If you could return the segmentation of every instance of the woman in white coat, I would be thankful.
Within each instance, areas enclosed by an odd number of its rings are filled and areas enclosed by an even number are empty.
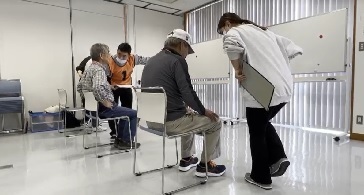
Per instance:
[[[290,163],[287,158],[281,141],[270,121],[290,100],[293,92],[293,78],[290,71],[289,62],[293,57],[302,53],[302,49],[286,38],[275,34],[264,27],[258,25],[248,20],[241,19],[236,13],[225,13],[220,19],[218,26],[218,33],[224,35],[223,47],[227,54],[235,70],[235,77],[241,82],[250,78],[245,76],[241,62],[246,61],[269,81],[274,85],[275,89],[270,106],[269,111],[265,110],[249,93],[244,90],[244,99],[246,107],[246,116],[249,129],[252,161],[252,166],[251,173],[248,173],[244,176],[246,181],[267,190],[272,189],[272,177],[282,176],[286,171]]]

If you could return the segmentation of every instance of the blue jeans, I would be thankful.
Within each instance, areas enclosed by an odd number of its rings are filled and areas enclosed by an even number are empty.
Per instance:
[[[99,117],[102,118],[109,118],[126,116],[129,117],[130,121],[131,140],[134,141],[135,133],[136,135],[137,123],[137,111],[129,108],[117,106],[117,105],[115,102],[112,108],[107,108],[105,107],[101,104],[99,104]],[[127,120],[119,120],[117,128],[117,138],[121,139],[121,140],[126,142],[130,142],[129,125],[129,124]]]

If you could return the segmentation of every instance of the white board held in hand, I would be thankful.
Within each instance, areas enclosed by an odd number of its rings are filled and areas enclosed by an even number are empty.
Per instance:
[[[256,101],[268,111],[270,106],[274,91],[275,88],[272,83],[268,81],[268,80],[249,64],[245,62],[243,62],[243,71],[246,78],[245,80],[241,82],[241,86],[252,96],[253,96]]]

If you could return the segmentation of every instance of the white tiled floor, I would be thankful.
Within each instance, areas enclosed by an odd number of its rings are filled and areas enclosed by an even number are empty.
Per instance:
[[[94,155],[94,149],[86,150],[82,149],[82,137],[65,139],[56,132],[21,135],[0,136],[0,165],[13,164],[14,168],[0,170],[0,195],[20,194],[29,195],[94,195],[119,194],[154,195],[161,194],[161,173],[156,173],[135,177],[132,173],[132,153],[120,154],[97,159]],[[306,194],[329,195],[364,195],[364,142],[351,141],[340,144],[334,142],[331,135],[322,134],[295,129],[285,128],[277,128],[292,164],[285,176],[273,180],[273,191],[265,191],[246,183],[243,178],[245,173],[249,171],[251,164],[247,130],[245,124],[241,124],[234,126],[225,126],[222,133],[223,155],[216,162],[226,164],[227,172],[222,178],[213,178],[205,185],[190,189],[178,194],[208,195],[247,195],[256,194],[279,195],[302,195]],[[140,132],[140,141],[142,146],[138,153],[141,161],[138,162],[138,168],[144,170],[160,166],[162,157],[162,145],[161,138],[144,132]],[[172,190],[177,187],[197,181],[192,172],[181,173],[174,169],[166,171],[166,190]],[[168,141],[167,162],[175,162],[173,141]],[[109,137],[107,132],[103,132],[101,142],[108,142]],[[202,151],[201,138],[198,138],[197,145],[198,151]],[[104,152],[111,149],[106,148],[99,151]],[[92,137],[86,140],[92,142]]]

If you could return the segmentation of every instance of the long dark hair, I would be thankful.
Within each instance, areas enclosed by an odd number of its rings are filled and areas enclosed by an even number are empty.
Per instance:
[[[265,31],[266,29],[267,31],[267,27],[264,27],[257,24],[249,20],[244,19],[240,18],[237,14],[228,12],[222,15],[219,21],[217,29],[217,32],[222,35],[223,34],[222,29],[225,25],[225,24],[228,20],[231,24],[251,24]]]

